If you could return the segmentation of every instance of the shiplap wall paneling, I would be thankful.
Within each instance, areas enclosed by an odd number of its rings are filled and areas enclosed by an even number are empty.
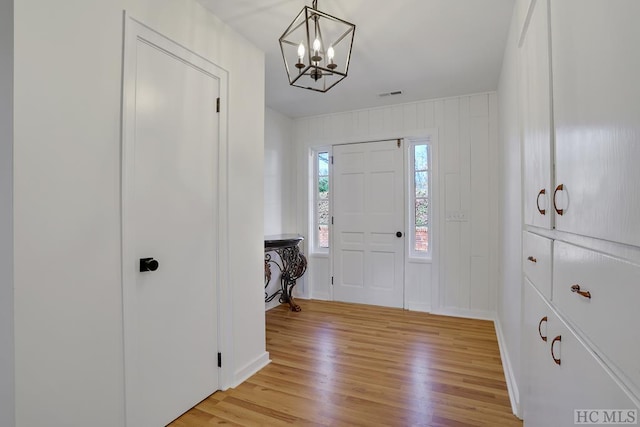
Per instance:
[[[471,164],[471,173],[469,177],[471,181],[470,204],[473,215],[470,219],[471,230],[471,276],[474,282],[470,290],[470,305],[477,309],[490,310],[489,299],[489,265],[490,244],[490,214],[489,210],[490,194],[490,182],[489,165],[492,160],[490,156],[489,141],[488,97],[482,99],[472,98],[470,109],[470,133],[473,137],[473,141],[470,145],[470,154],[474,160]]]
[[[440,199],[437,208],[440,215],[440,223],[432,225],[441,231],[439,246],[440,283],[431,283],[433,264],[417,264],[413,267],[407,267],[407,277],[419,280],[429,277],[420,284],[408,283],[406,289],[408,306],[424,307],[429,306],[438,311],[491,317],[495,307],[497,268],[497,259],[492,253],[497,252],[497,196],[491,194],[491,187],[497,183],[497,94],[491,93],[401,104],[384,107],[296,119],[295,143],[298,150],[299,181],[308,180],[309,166],[308,155],[310,147],[409,135],[425,129],[437,129],[440,152],[439,165]],[[298,225],[300,230],[308,230],[308,211],[310,196],[308,186],[299,183],[299,199],[306,202],[299,205]],[[320,281],[324,276],[312,271],[316,269],[329,269],[330,265],[311,255],[309,280],[313,281],[311,295],[319,285],[319,294],[324,294]],[[445,220],[447,212],[465,215],[461,220]],[[432,293],[423,291],[431,285],[441,286]],[[438,296],[436,301],[431,301],[431,294]]]

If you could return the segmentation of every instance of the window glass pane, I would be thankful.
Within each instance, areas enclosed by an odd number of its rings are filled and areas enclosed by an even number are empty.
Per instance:
[[[428,199],[420,198],[422,199],[416,199],[415,204],[415,223],[416,227],[423,226],[428,226]]]
[[[424,226],[419,226],[421,227],[416,227],[415,232],[415,248],[414,246],[415,251],[424,252],[428,252],[428,227]]]
[[[318,174],[321,176],[325,176],[329,175],[329,153],[327,152],[322,152],[318,154]]]
[[[317,205],[318,209],[317,216],[318,214],[318,224],[328,224],[329,222],[329,201],[327,200],[319,200]]]
[[[427,145],[416,145],[414,151],[414,170],[428,170],[428,156]]]
[[[415,172],[415,197],[428,197],[428,174],[427,170],[422,172]]]
[[[329,234],[328,225],[321,225],[319,226],[318,237],[318,246],[322,248],[328,248],[329,246]]]
[[[320,177],[318,181],[318,188],[319,198],[322,199],[327,199],[328,195],[329,187],[329,181],[328,177],[324,176],[326,177]]]

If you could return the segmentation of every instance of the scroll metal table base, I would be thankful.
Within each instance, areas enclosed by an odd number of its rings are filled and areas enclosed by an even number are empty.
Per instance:
[[[292,311],[298,312],[302,310],[299,305],[295,303],[292,292],[298,278],[302,277],[306,270],[307,266],[307,262],[306,258],[300,251],[297,245],[288,247],[272,249],[272,251],[277,253],[280,259],[280,262],[272,258],[271,254],[267,252],[265,255],[265,302],[269,302],[279,296],[279,303],[288,303]],[[271,264],[276,266],[280,272],[280,288],[270,295],[266,291],[266,289],[271,280],[272,276]]]

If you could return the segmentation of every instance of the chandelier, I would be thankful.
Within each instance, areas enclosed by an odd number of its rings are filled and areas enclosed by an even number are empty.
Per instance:
[[[317,9],[317,0],[313,0],[311,7],[305,6],[279,39],[282,54],[290,85],[321,92],[326,92],[347,76],[355,30],[355,25],[343,20],[327,14]]]

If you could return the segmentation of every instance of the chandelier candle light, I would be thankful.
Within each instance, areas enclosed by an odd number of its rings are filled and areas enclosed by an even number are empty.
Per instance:
[[[279,39],[282,54],[290,85],[321,92],[326,92],[347,76],[355,30],[355,25],[343,20],[327,14],[317,9],[317,0],[313,0],[311,7],[305,6]]]

